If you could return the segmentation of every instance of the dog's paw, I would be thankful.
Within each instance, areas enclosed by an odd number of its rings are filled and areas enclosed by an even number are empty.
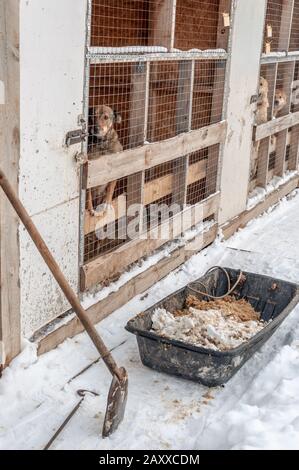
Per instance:
[[[101,217],[101,218],[106,216],[109,211],[113,210],[113,209],[112,205],[107,203],[103,203],[98,206],[97,207],[94,212],[96,213],[94,215],[97,217]]]

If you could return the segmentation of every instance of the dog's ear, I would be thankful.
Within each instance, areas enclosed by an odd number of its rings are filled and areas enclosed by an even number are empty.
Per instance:
[[[122,121],[122,117],[120,113],[115,110],[113,110],[114,120],[114,121],[116,124],[120,124]]]

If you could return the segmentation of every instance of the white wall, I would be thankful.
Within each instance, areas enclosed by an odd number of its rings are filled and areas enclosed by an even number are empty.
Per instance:
[[[266,0],[233,0],[235,16],[233,25],[231,58],[228,85],[227,119],[228,123],[227,139],[224,149],[221,179],[221,204],[219,216],[219,223],[223,223],[241,213],[246,209],[250,166],[250,159],[252,144],[252,129],[256,104],[250,104],[251,97],[256,94],[260,67],[260,60],[264,27]]]
[[[70,130],[76,129],[78,115],[82,113],[83,91],[86,8],[86,0],[20,0],[20,23],[21,119],[20,194],[27,209],[53,251],[60,265],[76,290],[78,286],[79,189],[79,175],[74,159],[75,152],[80,149],[80,144],[66,150],[64,143],[66,133]],[[21,264],[20,269],[22,330],[24,335],[29,336],[37,329],[69,308],[45,265],[23,229],[20,228]]]

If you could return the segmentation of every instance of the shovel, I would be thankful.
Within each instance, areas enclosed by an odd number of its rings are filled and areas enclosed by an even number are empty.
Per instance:
[[[26,229],[44,260],[63,292],[66,298],[71,305],[106,365],[113,377],[108,396],[105,418],[102,432],[102,436],[106,437],[114,432],[122,421],[124,416],[128,390],[128,378],[127,371],[123,368],[119,368],[113,358],[84,309],[75,293],[68,282],[38,231],[32,220],[13,189],[2,170],[0,168],[0,184],[3,190]]]

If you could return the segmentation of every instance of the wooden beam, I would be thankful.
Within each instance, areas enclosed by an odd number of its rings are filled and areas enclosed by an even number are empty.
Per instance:
[[[276,136],[276,147],[275,151],[276,155],[275,158],[275,162],[274,175],[277,176],[281,177],[284,175],[285,171],[285,163],[287,138],[288,134],[288,130],[286,129],[282,131]]]
[[[268,180],[269,157],[270,136],[260,141],[260,143],[258,151],[258,164],[257,173],[256,186],[262,187],[265,188],[267,184]]]
[[[299,123],[299,111],[297,112],[288,114],[288,115],[277,118],[270,121],[264,124],[258,125],[260,126],[255,126],[254,139],[256,141],[263,139],[272,135],[294,126]]]
[[[105,155],[95,160],[88,161],[87,170],[86,187],[90,188],[106,184],[111,181],[149,169],[157,165],[171,161],[188,154],[215,144],[225,142],[227,126],[226,121],[221,122],[192,131],[161,142],[151,143],[135,149],[128,150],[111,155]]]
[[[92,216],[87,210],[85,214],[85,234],[88,234],[113,222],[116,220],[126,216],[127,203],[126,199],[126,195],[122,194],[122,195],[114,199],[112,203],[112,210],[108,212],[107,216],[103,217],[98,217]],[[173,185],[173,174],[167,174],[167,175],[148,182],[144,184],[143,204],[147,205],[156,201],[172,193]],[[189,166],[187,184],[190,185],[206,177],[206,170],[207,160],[204,159]]]
[[[245,211],[227,223],[221,226],[221,228],[224,238],[227,239],[235,233],[238,229],[243,228],[247,225],[249,221],[256,218],[268,210],[272,206],[279,202],[279,200],[286,196],[298,187],[299,181],[299,177],[297,174],[296,176],[266,196],[264,200],[252,208]]]
[[[171,52],[174,46],[175,29],[176,11],[176,0],[156,0],[155,2],[151,2],[151,9],[152,9],[149,21],[150,25],[150,30],[149,45],[156,46],[162,46],[167,48]]]
[[[19,0],[1,0],[0,6],[0,87],[2,91],[0,99],[0,142],[1,166],[17,194],[18,192],[18,181],[20,146],[20,75],[19,52]],[[5,196],[1,190],[0,199],[0,330],[0,367],[7,365],[20,351],[21,329],[20,302],[19,267],[20,261],[19,248],[18,219]]]
[[[142,273],[130,280],[125,284],[116,292],[111,293],[108,297],[89,308],[88,311],[89,317],[94,324],[98,323],[131,300],[135,296],[140,295],[169,274],[183,264],[197,252],[202,250],[213,242],[217,235],[217,225],[215,224],[209,229],[188,242],[185,246],[177,249],[169,256],[163,259]],[[38,346],[38,355],[43,354],[53,349],[63,342],[67,338],[71,338],[83,331],[83,327],[75,316],[69,322],[58,327],[48,334],[36,333],[34,339]]]
[[[180,236],[182,232],[194,226],[206,218],[214,214],[218,211],[219,199],[219,192],[206,200],[194,206],[189,207],[181,213],[177,213],[171,218],[163,222],[158,226],[151,229],[140,237],[132,240],[116,249],[112,253],[105,254],[94,260],[88,263],[81,268],[81,290],[83,291],[90,288],[123,272],[129,266],[141,258],[150,254],[165,243],[174,239]],[[182,231],[182,220],[184,225]]]

